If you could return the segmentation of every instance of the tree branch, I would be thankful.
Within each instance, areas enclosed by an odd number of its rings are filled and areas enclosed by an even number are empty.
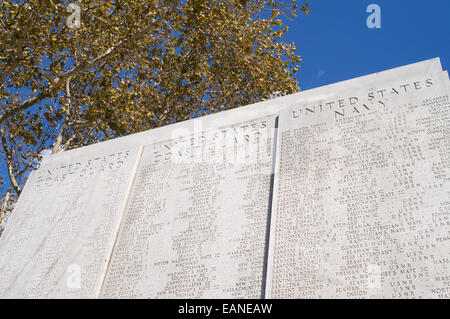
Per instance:
[[[21,191],[21,189],[17,182],[12,165],[12,151],[8,146],[5,132],[3,128],[4,127],[0,125],[0,132],[2,144],[5,154],[9,177],[11,182],[11,184],[18,195],[20,195]]]
[[[11,108],[7,110],[1,115],[0,116],[0,125],[7,119],[12,116],[13,116],[18,113],[25,110],[30,107],[38,103],[47,98],[50,98],[52,95],[52,88],[46,88],[40,92],[38,95],[31,98],[25,101],[13,108]]]
[[[39,94],[4,112],[0,117],[0,125],[8,118],[40,102],[46,98],[49,98],[59,90],[61,86],[67,79],[82,73],[94,67],[104,61],[131,42],[139,39],[146,35],[150,31],[152,27],[148,27],[139,32],[127,39],[121,41],[107,50],[101,55],[87,62],[83,62],[78,65],[59,77],[52,81],[52,83],[43,89]]]
[[[66,82],[66,88],[67,108],[67,113],[63,121],[63,124],[56,140],[52,151],[52,155],[58,153],[60,147],[62,142],[63,136],[63,134],[67,127],[67,117],[70,116],[71,97],[70,90],[70,82],[71,78],[69,77]]]

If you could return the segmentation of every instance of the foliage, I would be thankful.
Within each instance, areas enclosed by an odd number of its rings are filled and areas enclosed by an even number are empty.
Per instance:
[[[51,148],[56,152],[119,136],[153,128],[213,112],[236,107],[265,99],[274,91],[292,93],[298,90],[295,75],[301,58],[295,54],[295,46],[281,41],[287,29],[281,20],[294,17],[299,10],[308,14],[307,3],[299,9],[294,0],[225,0],[221,1],[203,0],[119,0],[111,1],[81,0],[77,2],[81,9],[81,28],[69,28],[66,24],[68,2],[55,0],[8,0],[0,3],[0,128],[4,165],[2,172],[3,194],[14,200],[20,192],[28,172],[38,164],[43,150]]]

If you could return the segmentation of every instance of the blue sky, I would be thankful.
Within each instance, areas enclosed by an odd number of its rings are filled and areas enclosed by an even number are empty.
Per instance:
[[[288,24],[289,30],[285,38],[286,42],[295,42],[297,49],[297,54],[303,59],[297,74],[300,87],[304,90],[400,66],[440,56],[444,70],[448,70],[450,65],[450,0],[430,0],[426,1],[408,0],[346,0],[342,1],[330,0],[309,0],[310,16],[302,14]],[[366,11],[368,4],[378,4],[381,9],[381,29],[369,29],[365,23],[369,15]]]

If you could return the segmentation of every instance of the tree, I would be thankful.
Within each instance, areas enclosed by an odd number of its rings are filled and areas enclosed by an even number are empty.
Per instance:
[[[2,214],[18,196],[28,173],[38,165],[44,150],[52,148],[54,153],[115,137],[142,131],[209,113],[228,109],[262,100],[275,91],[289,93],[299,91],[295,74],[301,58],[295,54],[295,45],[284,43],[281,39],[288,29],[282,23],[283,18],[293,18],[298,10],[308,13],[307,2],[299,9],[294,0],[225,0],[221,1],[205,0],[113,0],[79,0],[81,27],[73,28],[73,16],[66,12],[68,1],[52,0],[8,0],[0,3],[0,133],[4,166],[1,180],[3,197]]]

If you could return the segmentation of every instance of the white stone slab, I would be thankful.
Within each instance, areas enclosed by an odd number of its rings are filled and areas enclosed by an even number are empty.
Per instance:
[[[125,206],[125,202],[139,159],[141,148],[132,147],[118,152],[94,152],[93,148],[84,152],[79,152],[77,158],[65,157],[53,158],[31,175],[4,232],[0,240],[0,272],[2,276],[0,283],[0,298],[94,298],[98,296]]]
[[[271,221],[268,274],[266,294],[267,298],[449,298],[450,250],[449,216],[450,190],[450,92],[447,73],[441,73],[441,77],[431,85],[425,80],[407,92],[392,93],[388,86],[383,98],[377,94],[374,99],[365,91],[351,93],[360,99],[353,113],[346,94],[309,103],[281,112]],[[331,110],[322,106],[331,101],[335,101]],[[344,101],[345,106],[340,109],[338,101]]]
[[[100,297],[112,298],[261,298],[262,291],[267,221],[269,207],[273,154],[272,146],[275,123],[275,115],[212,131],[146,146],[143,155],[124,220]]]

